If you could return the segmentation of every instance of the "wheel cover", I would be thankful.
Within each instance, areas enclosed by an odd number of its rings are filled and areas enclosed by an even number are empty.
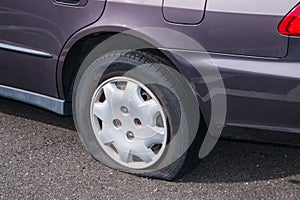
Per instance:
[[[107,155],[122,166],[134,169],[144,169],[153,165],[159,161],[165,150],[168,137],[168,133],[166,119],[161,105],[155,95],[143,84],[131,78],[121,77],[114,77],[103,82],[96,90],[91,101],[90,114],[93,130],[98,142]]]

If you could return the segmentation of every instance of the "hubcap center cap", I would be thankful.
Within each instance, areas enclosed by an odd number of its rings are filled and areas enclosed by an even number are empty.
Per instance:
[[[127,107],[123,106],[121,108],[121,112],[125,114],[127,114],[129,112]]]
[[[134,136],[133,132],[129,131],[126,133],[126,135],[129,140],[133,140],[135,136]]]

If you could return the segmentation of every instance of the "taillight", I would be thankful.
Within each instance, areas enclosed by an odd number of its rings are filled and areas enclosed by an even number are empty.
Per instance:
[[[300,4],[298,4],[281,22],[278,28],[279,33],[284,34],[282,35],[295,36],[300,36]]]

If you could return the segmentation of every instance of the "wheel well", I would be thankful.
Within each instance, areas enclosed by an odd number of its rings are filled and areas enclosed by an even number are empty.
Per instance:
[[[78,71],[82,63],[88,54],[98,45],[110,37],[111,37],[117,34],[118,33],[96,33],[98,34],[93,34],[85,37],[80,40],[71,48],[66,57],[64,64],[62,74],[63,72],[62,77],[63,93],[66,101],[71,102],[72,102],[72,94],[74,82]],[[151,46],[154,48],[148,49],[143,49],[146,51],[161,57],[172,63],[168,57],[162,52],[158,49],[152,45],[146,42],[148,45],[146,46]],[[137,38],[135,38],[136,42],[141,42],[145,43],[145,41],[141,41],[141,39]],[[178,70],[173,64],[172,66],[177,70]]]
[[[97,34],[90,35],[81,39],[74,45],[72,47],[68,53],[64,62],[62,78],[63,92],[66,101],[71,102],[72,100],[72,90],[76,75],[83,61],[90,51],[98,44],[102,42],[106,39],[113,35],[114,34],[110,34],[106,33],[108,34],[95,35]]]
[[[63,88],[63,92],[66,102],[72,102],[73,87],[77,73],[82,63],[88,54],[98,45],[110,37],[111,37],[119,33],[97,33],[85,37],[80,40],[74,45],[72,47],[68,53],[65,60],[63,68],[62,80]],[[167,52],[163,52],[159,49],[151,44],[147,43],[147,46],[152,46],[152,48],[144,49],[143,50],[153,54],[160,57],[169,62],[171,67],[180,72],[180,71],[172,60],[173,59],[168,56],[172,56]],[[205,124],[209,124],[210,119],[210,115],[208,112],[207,114],[203,113],[202,105],[199,100],[199,104],[201,112],[204,117]],[[145,41],[141,41],[139,38],[135,38],[136,42],[143,42],[145,45]]]

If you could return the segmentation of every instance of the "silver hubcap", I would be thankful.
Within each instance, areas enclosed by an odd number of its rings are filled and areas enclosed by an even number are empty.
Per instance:
[[[114,160],[123,166],[135,169],[144,169],[154,164],[160,159],[164,152],[167,140],[167,133],[166,118],[159,102],[153,93],[145,86],[141,83],[130,78],[120,77],[116,77],[108,80],[101,84],[94,93],[91,104],[91,118],[93,130],[99,143],[105,152]]]

